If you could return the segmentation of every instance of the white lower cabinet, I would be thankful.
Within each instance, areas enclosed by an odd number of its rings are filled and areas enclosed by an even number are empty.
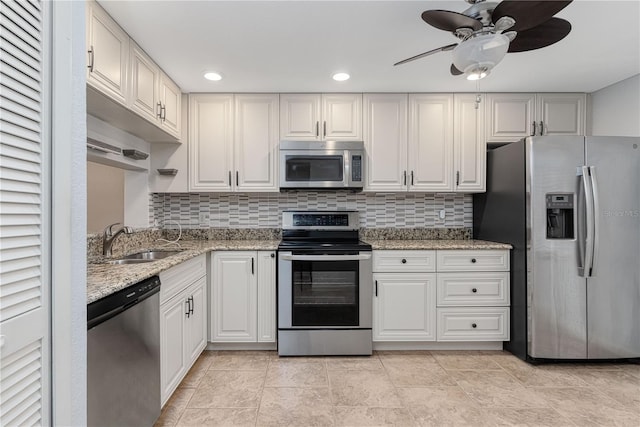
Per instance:
[[[210,307],[211,307],[210,341],[216,343],[261,342],[275,342],[275,251],[215,251],[211,259],[212,282]]]
[[[374,285],[373,320],[373,340],[379,342],[427,342],[432,341],[445,342],[504,341],[509,340],[509,250],[376,250],[373,254]]]
[[[206,346],[206,255],[201,255],[195,259],[187,261],[160,274],[161,285],[160,306],[161,400],[164,405]]]

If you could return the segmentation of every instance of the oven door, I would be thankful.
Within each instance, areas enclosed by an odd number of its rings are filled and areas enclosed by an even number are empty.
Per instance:
[[[345,151],[305,150],[280,150],[280,188],[340,188],[349,186],[348,165],[348,161],[346,161]]]
[[[335,329],[372,328],[372,295],[373,286],[371,252],[358,252],[347,254],[323,254],[319,255],[288,252],[279,252],[278,286],[278,328],[283,329]]]

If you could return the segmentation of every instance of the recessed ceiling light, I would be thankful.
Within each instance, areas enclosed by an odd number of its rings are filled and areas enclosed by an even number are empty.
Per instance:
[[[332,78],[336,81],[345,81],[349,79],[350,77],[350,75],[346,73],[344,73],[340,72],[342,73],[337,73],[332,76]]]
[[[219,73],[213,72],[207,72],[204,74],[204,78],[213,81],[218,81],[222,79],[222,77]]]

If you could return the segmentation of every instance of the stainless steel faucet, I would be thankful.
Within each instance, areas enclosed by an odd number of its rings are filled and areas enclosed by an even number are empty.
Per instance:
[[[114,233],[112,230],[113,226],[120,224],[121,223],[114,223],[105,227],[103,234],[103,256],[112,256],[112,245],[116,237],[122,234],[132,234],[134,230],[130,227],[124,226],[119,230]]]

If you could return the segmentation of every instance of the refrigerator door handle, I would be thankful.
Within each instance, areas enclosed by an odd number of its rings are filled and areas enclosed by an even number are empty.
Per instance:
[[[582,277],[590,277],[593,258],[594,221],[593,214],[594,208],[593,195],[591,187],[590,172],[589,167],[585,166],[578,168],[584,190],[586,213],[586,237],[585,239],[582,264],[579,268],[579,275]]]
[[[595,166],[589,167],[592,192],[593,206],[593,246],[591,263],[589,272],[589,276],[592,277],[596,275],[596,268],[598,256],[599,242],[600,232],[599,234],[600,212],[599,195],[598,190]]]

